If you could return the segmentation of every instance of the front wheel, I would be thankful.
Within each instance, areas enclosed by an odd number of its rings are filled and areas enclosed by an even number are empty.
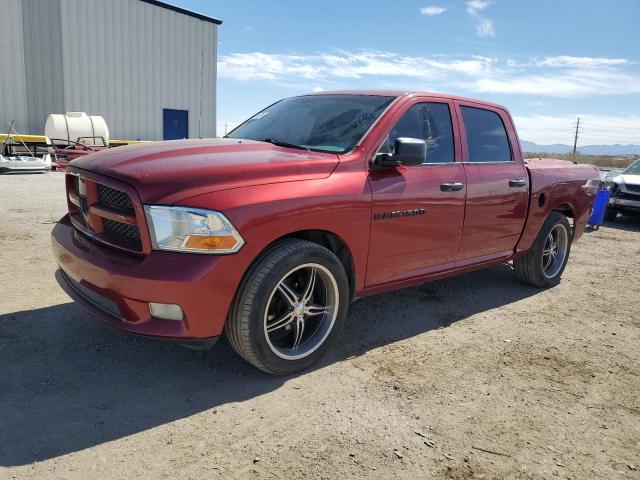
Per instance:
[[[270,374],[282,375],[294,373],[308,368],[323,355],[338,332],[346,316],[349,299],[348,281],[344,268],[337,257],[329,250],[315,243],[295,239],[282,242],[262,257],[251,270],[238,291],[227,322],[226,334],[237,353],[254,366]]]
[[[553,211],[545,221],[531,248],[521,257],[514,261],[514,267],[516,275],[523,282],[540,287],[552,287],[559,283],[568,259],[571,245],[571,230],[568,220],[563,214]]]

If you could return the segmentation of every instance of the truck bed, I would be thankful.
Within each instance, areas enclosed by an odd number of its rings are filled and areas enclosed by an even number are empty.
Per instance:
[[[573,220],[573,241],[577,240],[583,233],[590,215],[594,197],[594,193],[584,187],[587,181],[593,179],[599,179],[599,171],[594,165],[586,164],[576,164],[568,160],[535,158],[524,160],[530,180],[530,204],[525,225],[522,236],[516,248],[516,256],[522,254],[531,247],[540,228],[551,210],[560,210]]]

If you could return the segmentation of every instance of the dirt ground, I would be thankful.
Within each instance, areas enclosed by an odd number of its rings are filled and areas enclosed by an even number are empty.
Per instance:
[[[86,479],[91,478],[183,478],[294,479],[298,478],[543,479],[640,479],[640,220],[624,218],[586,235],[575,245],[561,285],[546,292],[518,283],[507,266],[361,300],[352,305],[347,325],[335,349],[313,370],[288,379],[266,376],[243,362],[223,340],[211,352],[195,352],[166,343],[130,336],[111,329],[70,302],[54,281],[55,264],[50,254],[49,234],[54,222],[65,212],[62,174],[0,177],[0,291],[0,478]]]

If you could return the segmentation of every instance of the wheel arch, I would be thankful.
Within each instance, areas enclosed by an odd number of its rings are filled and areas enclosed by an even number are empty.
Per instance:
[[[559,212],[563,214],[567,217],[573,219],[575,219],[575,210],[569,203],[563,202],[552,207],[547,216],[547,218],[550,213],[554,211]]]
[[[350,300],[354,298],[356,289],[356,272],[353,257],[350,249],[346,242],[338,235],[330,231],[324,230],[300,230],[281,237],[275,241],[279,241],[288,238],[296,238],[316,243],[328,249],[337,256],[345,269],[349,283]]]
[[[575,209],[570,204],[566,202],[561,202],[563,203],[559,203],[551,208],[547,215],[545,219],[553,212],[557,212],[563,214],[568,220],[571,227],[571,234],[573,237],[573,232],[575,228],[576,216]]]
[[[513,259],[519,258],[525,254],[528,249],[532,246],[535,239],[542,228],[547,218],[554,212],[560,213],[567,217],[572,231],[572,237],[574,232],[576,223],[576,210],[574,206],[564,198],[554,204],[545,203],[536,211],[530,213],[524,226],[523,233],[516,247]]]
[[[254,266],[266,255],[274,248],[283,241],[289,239],[299,239],[315,243],[328,249],[337,256],[344,268],[349,282],[349,286],[350,300],[354,298],[357,284],[356,279],[356,269],[352,253],[346,241],[339,235],[331,231],[323,229],[303,229],[283,234],[274,239],[263,248],[255,257],[247,269],[240,284],[244,285],[244,280],[249,274]]]

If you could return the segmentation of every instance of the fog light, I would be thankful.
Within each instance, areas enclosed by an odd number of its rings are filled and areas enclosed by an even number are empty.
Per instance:
[[[171,304],[165,304],[161,303],[149,302],[149,309],[152,316],[161,319],[181,321],[184,317],[182,309],[179,305]]]

